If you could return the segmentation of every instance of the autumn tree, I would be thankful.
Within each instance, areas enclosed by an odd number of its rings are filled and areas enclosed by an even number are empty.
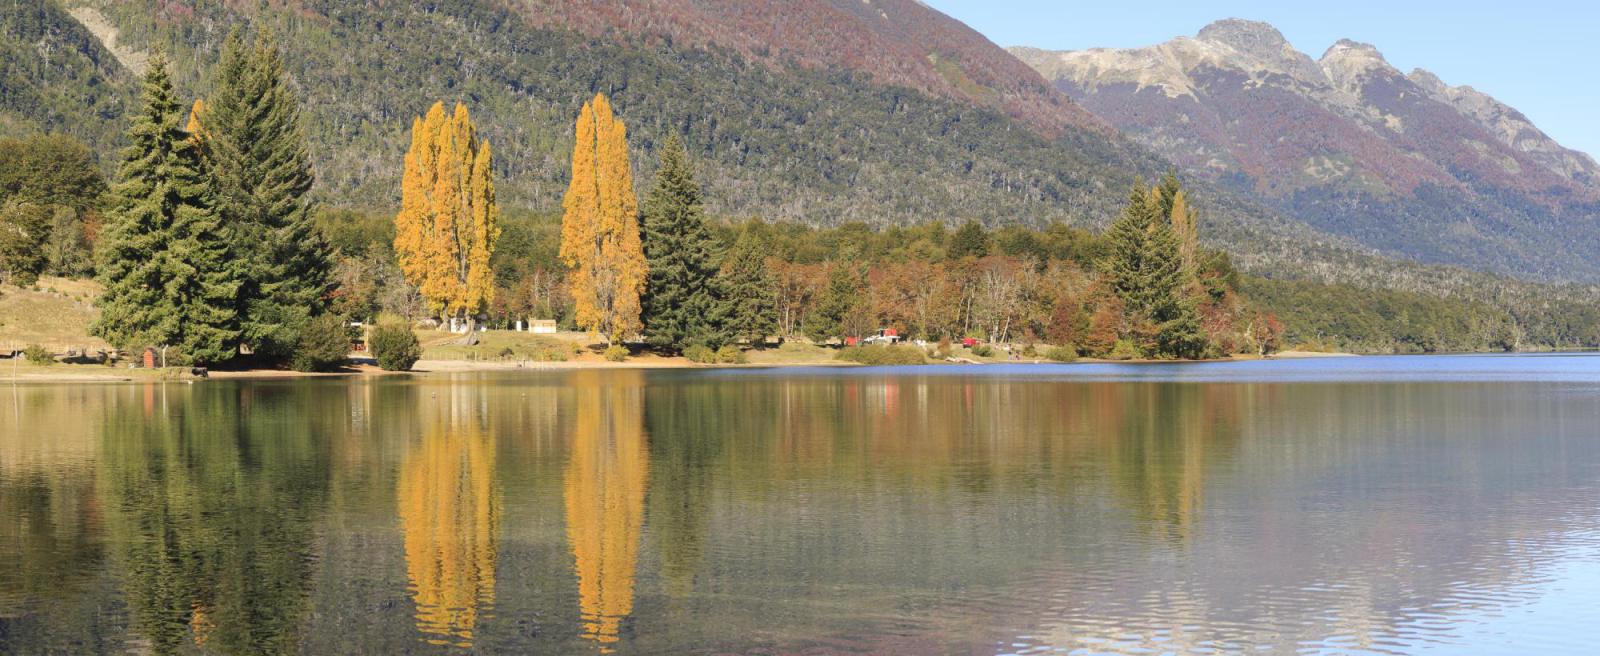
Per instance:
[[[114,202],[103,237],[99,276],[106,289],[97,303],[102,313],[90,330],[96,335],[121,347],[176,346],[183,361],[216,364],[236,356],[239,336],[237,306],[239,283],[225,268],[229,245],[209,186],[201,171],[200,149],[181,126],[182,112],[163,57],[152,59],[141,86],[142,107],[129,131]]]
[[[671,134],[662,145],[657,180],[642,205],[643,247],[647,262],[648,274],[642,305],[642,318],[647,341],[657,347],[677,351],[695,343],[716,349],[725,342],[724,315],[727,309],[718,273],[720,266],[716,242],[705,221],[700,188],[696,182],[681,139]]]
[[[500,234],[499,215],[492,172],[493,162],[490,144],[479,137],[465,106],[459,103],[448,116],[442,103],[435,103],[424,116],[413,120],[411,147],[406,155],[402,186],[402,207],[395,220],[395,253],[407,281],[416,286],[439,316],[463,319],[469,327],[492,300],[495,291],[491,261]]]
[[[334,273],[329,247],[317,229],[309,194],[315,180],[303,136],[298,102],[287,80],[280,52],[271,35],[262,34],[249,46],[236,28],[226,39],[218,65],[215,89],[208,100],[195,102],[187,131],[200,143],[206,170],[223,224],[231,233],[227,268],[240,284],[236,306],[241,340],[257,353],[276,359],[286,359],[295,347],[301,329],[328,308]]]
[[[609,100],[602,93],[583,106],[576,124],[576,140],[572,160],[572,178],[564,199],[560,259],[570,269],[569,281],[578,326],[604,336],[608,342],[616,342],[641,330],[641,296],[648,271],[640,236],[624,124],[614,116]]]

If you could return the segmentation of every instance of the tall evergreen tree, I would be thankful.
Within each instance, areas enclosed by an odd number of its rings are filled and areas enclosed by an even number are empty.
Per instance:
[[[1186,295],[1185,284],[1188,277],[1183,265],[1178,239],[1164,213],[1162,194],[1157,190],[1146,190],[1142,186],[1135,188],[1123,213],[1107,231],[1108,254],[1103,266],[1109,284],[1125,305],[1130,317],[1139,322],[1156,328],[1155,343],[1144,346],[1159,355],[1192,358],[1204,355],[1206,344],[1194,304]]]
[[[142,84],[142,111],[135,115],[115,192],[115,204],[101,238],[100,278],[106,289],[98,303],[101,313],[91,332],[121,347],[176,346],[183,361],[213,364],[236,356],[239,282],[227,271],[228,241],[207,180],[202,174],[199,147],[182,127],[183,112],[174,92],[165,59],[159,55],[152,59]]]
[[[765,338],[777,332],[777,279],[767,265],[768,245],[758,232],[747,225],[730,251],[726,254],[722,270],[719,274],[720,286],[724,294],[726,313],[724,317],[730,337],[748,340],[752,345],[759,346]]]
[[[865,275],[861,268],[850,262],[839,262],[834,265],[827,284],[814,306],[805,318],[803,328],[808,337],[819,342],[839,337],[861,336],[857,335],[847,335],[847,322],[864,304]]]
[[[280,52],[271,35],[260,35],[253,46],[247,46],[237,28],[227,37],[218,66],[215,90],[208,102],[196,103],[194,132],[201,143],[220,213],[231,234],[230,272],[240,280],[237,309],[243,342],[268,358],[286,358],[294,346],[300,327],[327,309],[333,267],[324,238],[315,227],[309,194],[314,179],[301,131],[298,102],[286,81]]]
[[[700,187],[696,182],[682,141],[674,134],[663,142],[656,182],[642,205],[643,246],[648,268],[641,313],[648,342],[658,347],[677,351],[695,343],[718,349],[726,339],[724,325],[724,294],[717,276],[720,264],[715,241],[704,219]]]

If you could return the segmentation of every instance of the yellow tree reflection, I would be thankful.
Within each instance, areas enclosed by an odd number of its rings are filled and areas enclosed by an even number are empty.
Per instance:
[[[494,600],[500,501],[494,487],[495,455],[492,440],[477,430],[441,424],[429,429],[419,447],[409,454],[400,471],[398,497],[410,589],[416,608],[416,625],[431,644],[470,647],[476,630]]]
[[[576,562],[584,638],[598,642],[606,653],[619,639],[620,625],[633,608],[635,575],[649,473],[648,450],[643,424],[642,388],[637,372],[610,375],[603,379],[587,371],[572,378],[576,396],[572,451],[565,478],[565,500],[568,537]]]

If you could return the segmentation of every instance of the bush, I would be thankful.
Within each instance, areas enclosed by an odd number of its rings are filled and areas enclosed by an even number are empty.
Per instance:
[[[317,372],[333,370],[346,362],[350,347],[350,340],[343,321],[340,317],[333,315],[325,315],[310,320],[300,328],[295,350],[291,358],[290,365],[294,370],[304,372]]]
[[[732,344],[728,344],[721,347],[716,353],[716,360],[721,363],[728,364],[743,364],[747,362],[746,356],[743,350]]]
[[[922,351],[914,346],[898,345],[892,346],[880,345],[849,347],[840,350],[836,359],[867,365],[920,365],[926,363],[926,359]]]
[[[421,356],[421,349],[419,341],[409,325],[396,321],[379,324],[372,332],[370,339],[371,351],[382,369],[390,371],[409,371]]]
[[[1114,360],[1129,360],[1138,359],[1144,357],[1142,350],[1132,341],[1124,339],[1125,340],[1118,340],[1109,354],[1108,358]]]
[[[702,364],[711,364],[717,361],[716,353],[707,347],[702,345],[697,344],[684,349],[683,354],[686,358],[692,362]]]
[[[1078,358],[1078,354],[1075,348],[1071,346],[1058,346],[1049,348],[1044,352],[1044,357],[1049,360],[1057,362],[1073,362]]]
[[[630,354],[627,348],[620,345],[613,344],[604,351],[604,356],[607,361],[614,362],[624,362]]]
[[[989,344],[980,344],[975,346],[971,350],[972,354],[978,357],[987,358],[994,356],[994,349]]]
[[[54,364],[55,362],[54,356],[45,348],[37,344],[32,344],[23,349],[23,356],[32,364],[46,366]]]

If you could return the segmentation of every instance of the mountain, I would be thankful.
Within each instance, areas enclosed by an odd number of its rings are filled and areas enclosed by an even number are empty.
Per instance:
[[[693,149],[714,212],[825,224],[856,220],[880,224],[962,220],[1095,223],[1112,214],[1135,179],[1154,176],[1167,166],[1056,91],[1037,73],[965,26],[913,0],[463,0],[439,3],[327,0],[250,3],[185,0],[45,0],[37,3],[0,3],[0,31],[15,45],[19,70],[0,103],[0,127],[71,130],[109,155],[120,137],[122,112],[95,110],[94,103],[120,109],[132,101],[133,71],[156,46],[169,53],[182,93],[204,95],[223,35],[235,24],[276,32],[308,118],[306,131],[318,176],[317,194],[328,204],[391,207],[398,202],[398,182],[411,119],[437,100],[465,102],[495,149],[502,202],[537,209],[559,208],[572,146],[572,121],[583,101],[598,91],[611,95],[630,131],[638,180],[653,172],[655,143],[669,131],[682,132]],[[10,89],[71,89],[70,93],[15,103]],[[84,72],[60,75],[60,61]]]
[[[1265,201],[1328,232],[1346,236],[1380,251],[1426,262],[1451,263],[1546,278],[1600,279],[1600,165],[1587,155],[1561,146],[1513,108],[1469,87],[1450,87],[1425,70],[1401,74],[1372,45],[1340,40],[1316,60],[1292,47],[1276,29],[1264,23],[1230,19],[1208,25],[1196,35],[1145,48],[1057,52],[1015,47],[1011,51],[1086,108],[1185,169]]]

